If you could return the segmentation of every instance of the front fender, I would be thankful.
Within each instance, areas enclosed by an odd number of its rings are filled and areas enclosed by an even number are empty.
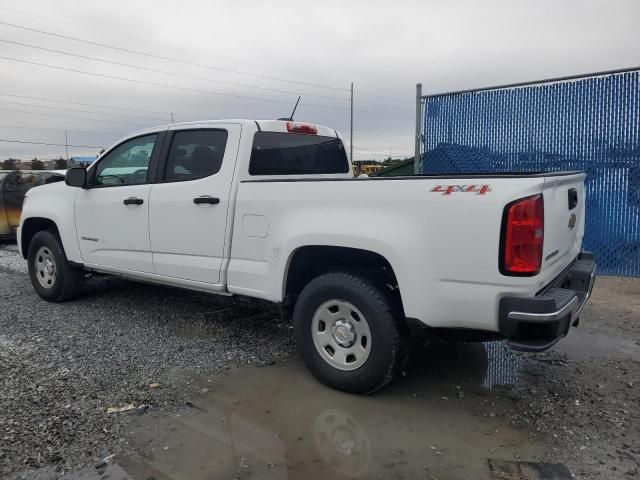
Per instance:
[[[34,220],[43,219],[54,223],[58,231],[67,259],[72,262],[83,263],[76,233],[74,207],[77,189],[60,182],[33,188],[29,191],[23,208],[17,233],[19,247],[22,255],[26,256],[27,252],[23,240],[26,225],[28,230]]]

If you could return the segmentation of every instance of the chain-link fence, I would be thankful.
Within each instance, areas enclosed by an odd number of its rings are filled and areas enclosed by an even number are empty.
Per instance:
[[[587,174],[586,193],[586,220],[584,248],[593,251],[597,257],[599,273],[609,275],[640,276],[640,71],[634,70],[620,73],[583,77],[557,81],[429,96],[424,97],[423,173],[427,173],[584,170]]]

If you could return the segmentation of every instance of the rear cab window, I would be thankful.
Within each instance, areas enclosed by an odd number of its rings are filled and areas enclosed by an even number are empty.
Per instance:
[[[249,174],[253,176],[264,175],[307,175],[330,174],[343,174],[349,172],[349,165],[346,153],[342,142],[340,138],[308,134],[259,131],[254,136],[249,168]]]
[[[173,136],[165,168],[164,181],[169,182],[189,181],[206,177],[216,174],[221,168],[226,146],[228,135],[227,131],[222,129],[204,129],[202,130],[192,130],[176,131]]]

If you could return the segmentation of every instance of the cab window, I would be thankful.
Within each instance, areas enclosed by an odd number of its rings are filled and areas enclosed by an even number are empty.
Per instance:
[[[96,167],[93,185],[98,186],[116,186],[142,184],[147,183],[147,174],[157,134],[153,134],[132,139],[124,142],[116,147],[105,155],[99,162]]]
[[[220,170],[225,150],[228,135],[226,130],[218,130],[208,129],[206,130],[198,130],[178,131],[174,133],[166,164],[164,181],[172,182],[193,180],[210,176],[215,174]]]
[[[254,136],[249,168],[250,175],[309,175],[345,173],[349,172],[349,165],[342,141],[338,138],[304,134],[273,132],[257,132]]]

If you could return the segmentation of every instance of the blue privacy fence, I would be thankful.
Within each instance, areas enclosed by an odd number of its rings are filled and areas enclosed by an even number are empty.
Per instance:
[[[427,96],[423,97],[422,172],[427,173],[582,170],[587,172],[586,195],[586,220],[584,248],[596,253],[599,273],[607,275],[640,276],[640,74],[638,69],[478,90]]]

